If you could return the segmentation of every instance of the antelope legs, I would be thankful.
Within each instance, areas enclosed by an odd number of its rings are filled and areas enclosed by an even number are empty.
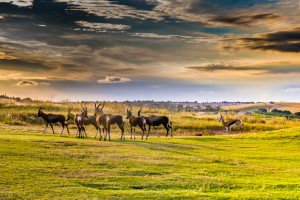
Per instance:
[[[60,124],[62,125],[62,130],[60,134],[61,137],[64,130],[64,124]]]
[[[168,127],[169,126],[164,124],[165,129],[167,130],[166,137],[168,137],[170,128]]]
[[[110,126],[109,126],[105,128],[106,132],[104,139],[105,142],[107,137],[108,137],[108,140],[111,141],[110,136]]]
[[[68,134],[70,134],[69,129],[67,124],[65,124],[65,125],[67,129]]]
[[[135,140],[135,127],[131,126],[131,138],[129,139],[132,139],[132,134],[134,137]]]
[[[48,123],[47,123],[43,133],[44,135],[48,126]]]
[[[52,123],[50,123],[51,129],[52,127],[53,134],[55,134]]]
[[[157,137],[159,137],[158,129],[154,126],[153,127],[156,133]]]
[[[124,124],[117,124],[121,131],[121,139],[120,137],[121,141],[123,139],[125,139],[124,130]]]

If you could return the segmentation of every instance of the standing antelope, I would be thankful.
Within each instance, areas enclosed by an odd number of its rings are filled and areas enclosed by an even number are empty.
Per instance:
[[[90,115],[89,114],[87,118],[84,118],[84,122],[83,120],[84,125],[92,125],[94,126],[96,130],[96,134],[95,134],[94,138],[96,138],[99,131],[100,130],[101,132],[101,130],[96,121],[96,116]],[[68,116],[66,121],[73,120],[75,121],[75,115],[71,113],[71,109],[68,110],[68,115],[66,116]]]
[[[132,139],[132,133],[134,133],[134,140],[135,138],[135,128],[137,125],[141,129],[143,133],[142,135],[142,139],[143,139],[146,129],[146,121],[145,117],[142,116],[136,117],[132,115],[132,107],[129,111],[129,109],[127,109],[127,115],[126,119],[129,119],[129,123],[131,128],[131,138],[129,139]]]
[[[119,128],[121,131],[121,135],[120,140],[125,139],[124,131],[125,131],[124,127],[125,123],[125,121],[123,117],[119,115],[105,114],[103,114],[104,103],[100,109],[100,105],[102,104],[97,105],[95,102],[95,112],[94,116],[96,116],[96,120],[98,124],[103,126],[103,128],[106,132],[104,139],[105,141],[108,136],[108,140],[111,141],[110,136],[110,131],[111,125],[117,124]],[[100,131],[100,141],[102,137],[101,132]]]
[[[63,131],[64,131],[64,127],[68,128],[67,129],[68,134],[70,134],[68,127],[68,125],[64,122],[66,121],[65,116],[61,115],[47,114],[45,114],[42,110],[42,108],[39,108],[38,112],[37,117],[42,117],[45,122],[46,122],[46,126],[44,130],[43,134],[45,133],[48,126],[50,123],[50,125],[52,129],[54,135],[55,133],[53,128],[53,124],[58,122],[61,123],[62,127],[62,130],[60,135],[62,135]]]
[[[81,106],[83,110],[81,114],[76,114],[75,117],[75,122],[77,126],[78,130],[78,132],[77,130],[78,136],[76,133],[76,137],[82,138],[85,136],[82,133],[83,131],[85,135],[87,138],[87,134],[84,126],[84,122],[85,118],[88,118],[87,113],[87,108],[86,106],[84,107]]]
[[[221,114],[220,117],[219,122],[221,122],[226,129],[226,133],[227,132],[229,131],[227,130],[232,131],[232,127],[234,126],[238,126],[240,129],[241,132],[243,124],[242,121],[240,119],[230,120],[232,121],[225,122],[224,118]]]
[[[166,134],[166,138],[169,134],[169,130],[170,132],[171,137],[173,136],[172,131],[172,123],[168,117],[166,116],[156,116],[152,115],[148,117],[144,117],[146,120],[147,125],[149,125],[148,132],[146,139],[147,139],[150,133],[151,126],[153,127],[156,132],[156,135],[159,137],[158,131],[156,127],[162,125],[163,125],[167,132]],[[140,109],[138,113],[140,117],[141,115],[141,111]]]

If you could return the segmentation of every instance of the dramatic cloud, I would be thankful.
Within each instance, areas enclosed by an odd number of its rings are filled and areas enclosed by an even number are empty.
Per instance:
[[[76,99],[83,98],[90,99],[99,97],[99,86],[102,90],[101,95],[110,99],[145,98],[153,99],[164,98],[178,99],[178,92],[183,93],[182,98],[189,96],[194,100],[206,95],[194,91],[218,91],[213,88],[199,88],[205,85],[213,85],[217,88],[229,82],[245,83],[254,80],[263,80],[282,91],[286,87],[283,82],[293,81],[295,85],[299,85],[300,63],[298,55],[299,49],[299,29],[293,29],[299,26],[299,0],[187,0],[83,0],[5,0],[0,2],[0,90],[6,92],[16,92],[12,95],[32,93],[42,95],[53,92],[59,95]],[[239,76],[232,76],[228,82],[220,79],[235,73]],[[114,83],[127,83],[134,80],[139,80],[138,84],[111,84]],[[51,82],[51,87],[41,87],[43,81]],[[18,85],[34,86],[27,89],[15,85],[22,80]],[[256,50],[274,50],[265,53]],[[278,78],[284,76],[290,78],[285,80]],[[167,89],[172,95],[167,96]],[[161,92],[153,94],[153,90]]]
[[[242,26],[248,26],[254,23],[262,21],[274,19],[277,19],[281,16],[271,13],[262,13],[264,14],[259,14],[247,16],[248,15],[236,16],[218,16],[212,19],[212,21],[225,23],[228,24]]]
[[[101,79],[97,80],[98,83],[105,84],[118,83],[122,83],[131,82],[132,80],[128,78],[119,77],[115,76],[107,76],[103,79]]]
[[[295,28],[295,29],[287,31],[282,31],[263,34],[258,35],[255,37],[243,38],[239,40],[242,41],[244,46],[251,49],[266,50],[272,50],[282,52],[293,52],[297,53],[300,52],[300,28]]]
[[[19,82],[15,85],[23,87],[26,86],[32,86],[45,85],[49,85],[49,83],[47,82],[39,82],[28,80],[24,80]]]

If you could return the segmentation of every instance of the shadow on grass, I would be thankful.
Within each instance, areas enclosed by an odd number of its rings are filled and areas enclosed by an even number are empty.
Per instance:
[[[175,142],[170,143],[154,142],[150,142],[149,140],[147,141],[115,141],[113,142],[122,143],[126,143],[135,146],[149,149],[150,150],[160,151],[169,153],[173,154],[177,154],[189,156],[193,156],[195,155],[195,151],[201,148],[217,150],[224,150],[222,149],[210,146],[198,145],[190,145],[188,144],[184,145],[180,143],[173,143]]]
[[[97,183],[80,183],[78,184],[84,187],[93,188],[91,189],[106,190],[119,190],[122,188],[114,186],[109,184]]]

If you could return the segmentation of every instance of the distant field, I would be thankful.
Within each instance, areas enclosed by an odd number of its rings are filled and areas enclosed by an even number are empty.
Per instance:
[[[222,107],[222,109],[229,110],[250,111],[256,111],[261,108],[273,109],[286,110],[293,112],[291,113],[300,112],[300,103],[284,102],[282,103],[273,103],[275,104],[267,103],[248,104],[247,104],[232,106]]]
[[[11,100],[2,100],[0,103],[0,124],[24,126],[33,126],[38,127],[40,131],[45,127],[43,119],[35,117],[39,108],[42,107],[45,113],[55,113],[67,116],[68,109],[71,108],[71,112],[75,114],[80,113],[81,111],[80,103],[67,103],[39,102],[18,102]],[[191,136],[196,134],[213,135],[225,134],[224,128],[220,122],[218,122],[220,116],[218,112],[199,113],[195,112],[176,111],[165,108],[159,108],[144,106],[143,108],[142,114],[146,116],[153,115],[165,115],[169,117],[173,124],[173,130],[175,135],[179,136],[187,135]],[[290,121],[283,117],[267,117],[260,115],[237,115],[233,112],[225,115],[225,120],[229,120],[239,118],[244,122],[243,132],[250,132],[267,131],[283,129],[300,126],[300,120],[297,119]],[[128,105],[121,103],[106,103],[104,109],[104,113],[117,114],[126,117],[126,111]],[[88,115],[94,115],[94,103],[87,103],[85,104],[88,108]],[[87,127],[89,135],[93,135],[95,131],[92,126]],[[72,121],[68,121],[72,129],[72,133],[76,131],[76,127]],[[120,133],[116,126],[112,126],[112,133]],[[130,129],[127,121],[125,128],[126,135],[128,135]],[[159,132],[162,136],[167,132],[160,126]],[[137,112],[140,107],[133,107],[134,115],[137,115]],[[60,131],[60,127],[56,127],[56,131]],[[258,110],[257,106],[252,109]],[[140,134],[140,129],[136,131]],[[245,107],[250,105],[241,105]]]

